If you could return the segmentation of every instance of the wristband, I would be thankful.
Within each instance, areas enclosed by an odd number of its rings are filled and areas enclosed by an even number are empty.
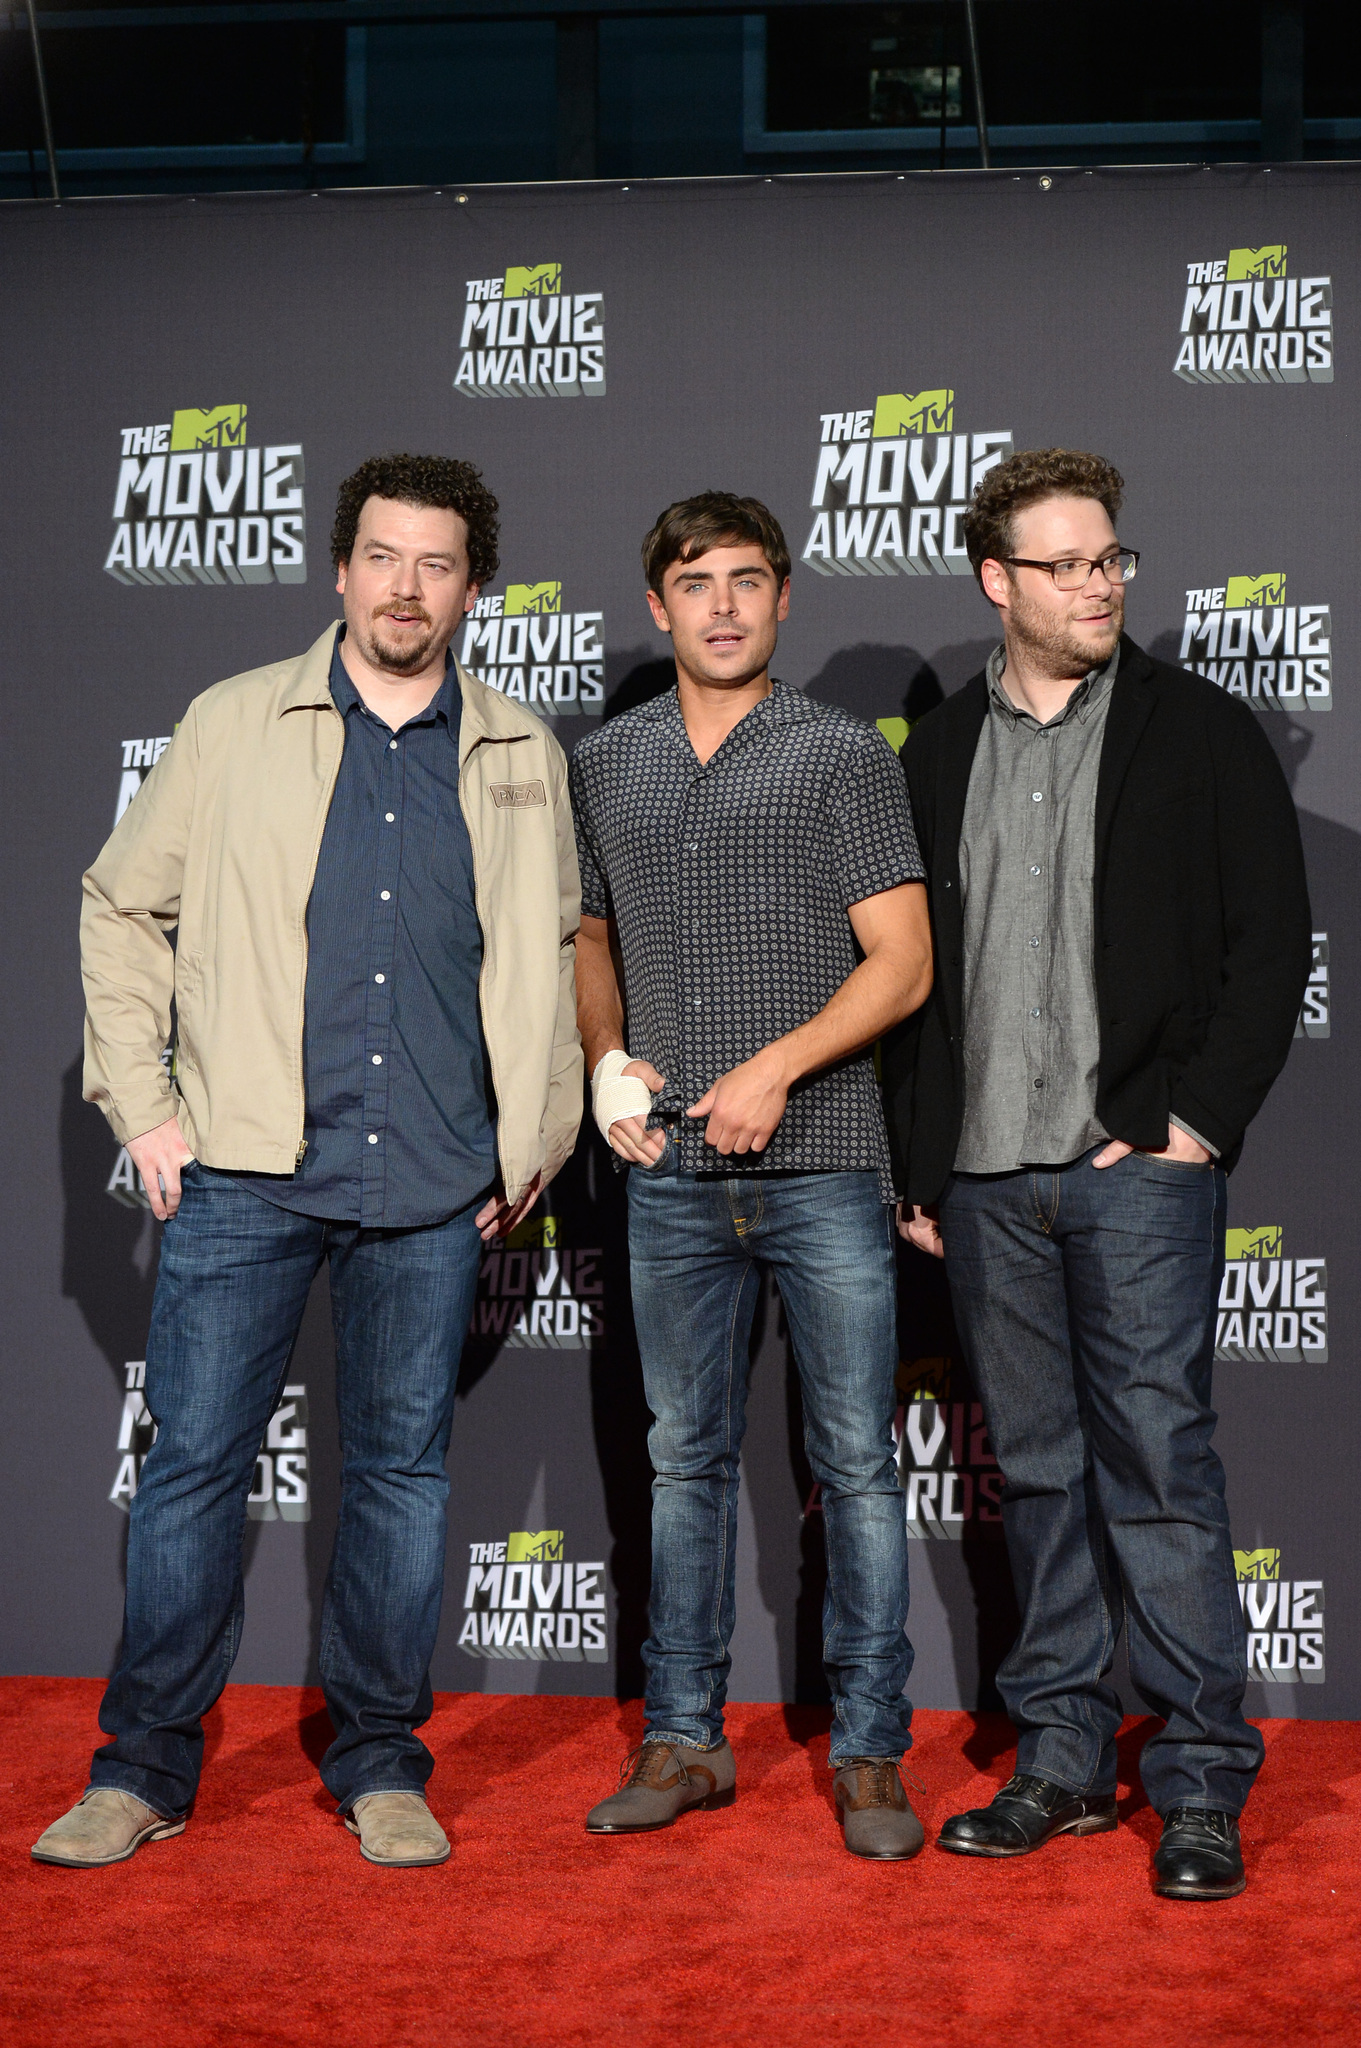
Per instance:
[[[603,1056],[594,1070],[591,1080],[593,1112],[598,1127],[607,1140],[611,1124],[622,1119],[649,1115],[652,1105],[652,1092],[640,1076],[625,1076],[621,1070],[631,1063],[631,1056],[623,1049],[613,1049]]]

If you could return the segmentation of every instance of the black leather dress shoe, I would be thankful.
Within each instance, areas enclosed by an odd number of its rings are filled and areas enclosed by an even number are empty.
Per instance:
[[[938,1836],[938,1847],[952,1853],[990,1857],[1016,1856],[1031,1853],[1061,1833],[1084,1835],[1111,1831],[1117,1827],[1115,1796],[1080,1793],[1029,1774],[1017,1774],[998,1793],[988,1807],[969,1810],[946,1820]]]
[[[1220,1901],[1241,1894],[1246,1886],[1237,1819],[1224,1811],[1183,1807],[1170,1810],[1164,1819],[1161,1841],[1154,1857],[1154,1891],[1164,1898]]]

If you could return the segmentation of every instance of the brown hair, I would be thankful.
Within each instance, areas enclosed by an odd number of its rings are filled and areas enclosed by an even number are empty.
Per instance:
[[[351,558],[363,506],[370,497],[378,497],[417,507],[454,510],[466,525],[471,580],[481,586],[492,580],[498,571],[499,502],[483,484],[479,470],[467,462],[447,457],[394,453],[368,459],[341,483],[331,541],[332,561],[337,568]]]
[[[981,564],[988,559],[1003,560],[1015,551],[1015,516],[1030,506],[1056,496],[1086,497],[1101,503],[1114,523],[1122,504],[1123,478],[1107,460],[1091,453],[1055,448],[1018,452],[988,471],[981,480],[962,522],[969,560],[981,584]]]
[[[659,517],[643,542],[642,557],[648,584],[660,599],[665,571],[675,562],[687,563],[717,546],[751,544],[760,548],[780,587],[789,576],[791,567],[788,546],[779,523],[765,505],[756,499],[718,491],[708,491],[669,506]]]

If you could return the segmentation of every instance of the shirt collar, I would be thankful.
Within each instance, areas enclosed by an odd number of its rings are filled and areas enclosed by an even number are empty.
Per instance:
[[[445,673],[439,691],[423,712],[406,724],[430,723],[442,719],[452,734],[456,733],[459,725],[460,697],[456,664],[451,650],[447,650]],[[364,704],[343,662],[341,648],[345,630],[343,625],[336,636],[329,677],[329,686],[332,699],[343,717],[355,711],[383,724]]]
[[[770,693],[751,708],[731,731],[711,761],[758,737],[773,724],[780,725],[788,722],[804,709],[806,700],[796,687],[772,678]],[[672,736],[689,748],[689,739],[680,705],[678,685],[674,685],[641,709],[666,728]]]
[[[1113,684],[1120,658],[1120,645],[1118,641],[1108,662],[1100,668],[1091,670],[1074,689],[1063,709],[1047,722],[1050,727],[1064,724],[1071,714],[1085,725]],[[1022,721],[1040,730],[1040,721],[1011,702],[1003,686],[1002,677],[1005,664],[1005,643],[994,650],[986,665],[986,675],[991,706],[1011,728]]]

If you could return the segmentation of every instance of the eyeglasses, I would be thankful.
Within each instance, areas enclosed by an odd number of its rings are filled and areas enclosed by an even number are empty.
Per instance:
[[[1049,573],[1059,590],[1071,591],[1083,588],[1095,570],[1100,569],[1111,583],[1122,584],[1134,580],[1140,558],[1139,552],[1122,549],[1098,561],[1083,559],[1061,559],[1057,561],[1045,561],[1022,558],[1001,558],[1007,566],[1029,566]]]

